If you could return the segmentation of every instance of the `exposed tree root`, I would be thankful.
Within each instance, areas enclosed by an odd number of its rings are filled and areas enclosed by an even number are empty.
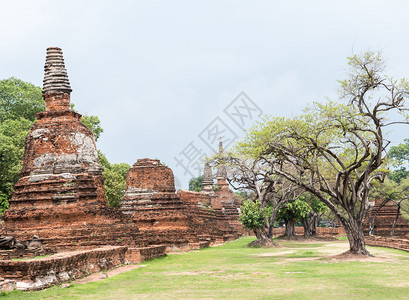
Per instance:
[[[247,247],[264,248],[268,248],[279,247],[279,245],[277,243],[270,239],[258,239],[248,244]]]

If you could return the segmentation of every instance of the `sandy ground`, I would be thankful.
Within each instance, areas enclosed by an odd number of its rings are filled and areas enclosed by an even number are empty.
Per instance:
[[[265,253],[257,255],[261,257],[272,256],[280,256],[295,253],[300,250],[305,251],[309,250],[323,254],[319,257],[291,258],[285,258],[285,261],[294,261],[317,260],[322,258],[326,258],[330,261],[355,261],[374,262],[378,262],[395,261],[397,256],[399,256],[399,254],[390,253],[385,251],[381,248],[372,248],[370,252],[374,256],[370,257],[359,255],[353,255],[349,253],[344,253],[349,250],[349,244],[347,241],[321,242],[315,240],[311,241],[306,240],[305,243],[321,243],[324,245],[321,247],[302,247],[295,249],[277,252]],[[298,240],[297,243],[301,243]]]
[[[79,279],[73,282],[76,284],[81,284],[102,280],[108,277],[110,277],[126,272],[142,267],[144,267],[144,265],[126,265],[104,272],[94,273],[88,276]],[[68,282],[68,286],[70,285]]]

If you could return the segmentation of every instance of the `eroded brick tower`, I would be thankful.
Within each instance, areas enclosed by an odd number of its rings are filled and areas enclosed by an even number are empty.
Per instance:
[[[20,239],[26,239],[36,235],[44,239],[47,244],[63,248],[73,246],[92,246],[100,244],[135,244],[138,228],[116,211],[107,206],[104,189],[102,173],[92,132],[81,122],[81,115],[70,110],[70,97],[71,89],[64,63],[62,49],[53,47],[47,49],[43,90],[43,95],[46,105],[46,111],[37,114],[37,123],[33,125],[25,141],[25,149],[23,167],[8,209],[3,217],[7,234],[15,236]]]

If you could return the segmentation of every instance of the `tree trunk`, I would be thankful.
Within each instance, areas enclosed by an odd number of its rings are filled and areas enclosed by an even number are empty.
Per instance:
[[[308,238],[311,234],[310,221],[308,218],[304,218],[303,220],[302,218],[302,222],[304,229],[304,237]]]
[[[311,227],[311,236],[316,236],[317,227],[318,225],[318,215],[316,214],[314,214],[312,218]]]
[[[359,254],[369,256],[371,256],[365,245],[365,239],[363,229],[363,225],[355,222],[347,221],[348,222],[344,225],[350,246],[350,252],[353,254]]]
[[[316,236],[316,230],[318,217],[316,213],[312,214],[310,214],[310,218],[307,217],[307,218],[302,219],[302,223],[304,228],[304,237]]]
[[[401,203],[397,204],[398,207],[396,216],[393,223],[392,229],[390,235],[392,237],[393,237],[395,233],[395,229],[397,222],[400,212],[401,209],[400,204]]]
[[[269,238],[267,233],[264,228],[256,228],[253,230],[256,236],[257,240],[254,241],[248,244],[247,247],[274,247],[278,245],[270,238]]]
[[[375,223],[378,212],[383,208],[388,201],[389,200],[383,200],[383,201],[379,207],[377,209],[372,218],[369,218],[369,211],[368,211],[369,229],[369,233],[368,231],[369,236],[373,236],[374,234]]]
[[[293,219],[289,220],[285,220],[285,234],[287,237],[291,237],[295,236],[295,220]]]

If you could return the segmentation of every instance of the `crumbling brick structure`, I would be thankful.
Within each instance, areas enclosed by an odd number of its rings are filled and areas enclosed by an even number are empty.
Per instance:
[[[234,194],[230,189],[227,182],[227,171],[225,165],[221,164],[218,168],[216,177],[217,181],[215,195],[212,199],[212,205],[215,210],[218,219],[226,218],[229,225],[233,227],[236,235],[240,235],[244,233],[243,225],[239,222],[240,210],[241,203],[234,195]],[[219,156],[222,157],[223,153],[223,144],[220,138],[219,147]]]
[[[86,126],[81,123],[81,115],[70,110],[70,97],[71,89],[65,67],[61,49],[57,48],[48,48],[45,69],[43,96],[46,103],[46,111],[37,114],[37,123],[33,125],[25,141],[25,148],[23,165],[21,173],[10,202],[10,206],[4,216],[6,234],[14,236],[21,241],[36,235],[44,239],[44,244],[59,248],[82,247],[91,247],[108,244],[112,245],[121,244],[143,246],[144,242],[140,237],[138,227],[119,212],[109,208],[105,196],[102,173],[92,132]]]
[[[48,48],[45,69],[43,95],[46,105],[46,111],[37,114],[37,123],[33,125],[25,141],[25,150],[22,170],[10,202],[10,206],[3,217],[5,224],[5,234],[13,236],[22,241],[36,235],[43,239],[45,246],[61,249],[92,248],[103,245],[123,245],[134,247],[163,244],[170,248],[202,248],[212,242],[228,240],[238,236],[239,229],[236,225],[238,214],[233,195],[228,189],[227,182],[216,195],[210,188],[202,193],[175,193],[173,172],[158,160],[146,159],[138,160],[128,174],[126,192],[120,210],[109,208],[105,196],[102,173],[92,132],[81,121],[81,115],[70,110],[70,101],[71,89],[60,48]]]
[[[226,179],[227,175],[225,169],[219,172],[218,184],[219,190],[214,193],[212,188],[213,182],[210,166],[205,164],[204,192],[179,191],[175,195],[174,177],[171,169],[161,164],[160,161],[146,158],[138,160],[129,171],[127,175],[127,182],[125,195],[121,203],[121,211],[134,219],[141,231],[150,243],[160,243],[165,245],[169,248],[200,248],[210,244],[222,242],[238,238],[244,232],[243,227],[238,220],[240,204],[229,189]]]
[[[383,199],[377,197],[374,202],[370,203],[373,204],[366,220],[365,233],[367,234],[369,231],[369,225],[370,221],[375,215],[374,229],[373,234],[380,236],[390,236],[395,218],[397,217],[398,207],[391,201],[387,202],[384,206],[380,208],[381,204],[382,206]],[[395,227],[394,236],[409,237],[409,225],[407,221],[399,214],[396,223]]]
[[[122,213],[131,217],[143,233],[144,237],[151,244],[163,244],[171,248],[180,248],[195,247],[200,241],[196,233],[192,231],[189,225],[188,217],[185,213],[183,204],[175,191],[173,170],[163,165],[159,160],[146,158],[144,159],[139,159],[127,173],[127,178],[126,191],[120,207]]]

